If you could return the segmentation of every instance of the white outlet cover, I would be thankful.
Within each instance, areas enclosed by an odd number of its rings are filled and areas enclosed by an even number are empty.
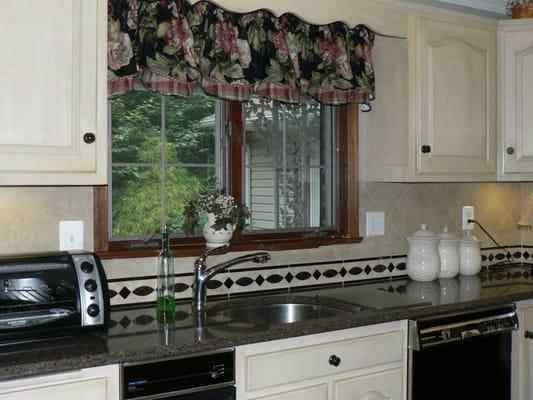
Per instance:
[[[59,247],[60,251],[79,250],[84,250],[84,225],[83,221],[60,221],[59,228],[59,240],[60,244]]]
[[[381,211],[377,212],[366,212],[366,236],[383,236],[385,233],[385,213]]]
[[[465,231],[470,231],[474,229],[474,223],[469,223],[468,220],[471,219],[475,219],[475,210],[473,206],[463,206],[462,209],[462,230]]]

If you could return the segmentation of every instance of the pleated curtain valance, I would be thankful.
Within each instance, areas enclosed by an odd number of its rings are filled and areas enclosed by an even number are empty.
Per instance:
[[[189,97],[197,84],[208,94],[225,100],[246,101],[254,94],[288,103],[298,103],[302,94],[306,94],[325,104],[367,103],[374,99],[375,80],[371,54],[375,35],[373,31],[362,25],[351,28],[341,21],[319,26],[310,24],[289,13],[277,17],[270,11],[262,10],[246,13],[234,13],[205,0],[191,5],[187,0],[108,0],[108,89],[110,98],[132,90],[135,78],[139,77],[145,87],[165,94]]]

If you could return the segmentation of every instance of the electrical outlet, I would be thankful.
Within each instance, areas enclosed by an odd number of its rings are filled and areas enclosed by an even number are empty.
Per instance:
[[[383,236],[385,233],[385,212],[366,212],[366,236]]]
[[[60,221],[59,227],[59,231],[60,251],[77,250],[84,250],[84,225],[83,221]]]
[[[473,220],[474,218],[474,207],[472,206],[463,206],[462,209],[462,230],[465,231],[470,231],[474,229],[474,223],[469,223],[468,220]]]

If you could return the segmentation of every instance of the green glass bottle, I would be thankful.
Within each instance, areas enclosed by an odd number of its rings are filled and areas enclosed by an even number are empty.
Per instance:
[[[167,321],[175,316],[174,275],[174,260],[170,249],[168,232],[165,225],[162,235],[162,246],[158,257],[157,264],[158,271],[157,274],[157,295],[156,306],[158,319],[163,319]]]

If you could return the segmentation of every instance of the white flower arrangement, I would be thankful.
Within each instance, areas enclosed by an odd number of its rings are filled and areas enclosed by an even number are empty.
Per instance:
[[[210,189],[206,189],[198,194],[196,198],[188,203],[184,211],[185,221],[183,225],[183,231],[188,235],[194,234],[199,221],[199,217],[202,212],[215,214],[215,222],[211,227],[216,230],[225,229],[227,224],[236,225],[240,227],[244,226],[246,219],[250,216],[247,207],[243,204],[235,200],[233,196],[225,194],[224,190]]]

